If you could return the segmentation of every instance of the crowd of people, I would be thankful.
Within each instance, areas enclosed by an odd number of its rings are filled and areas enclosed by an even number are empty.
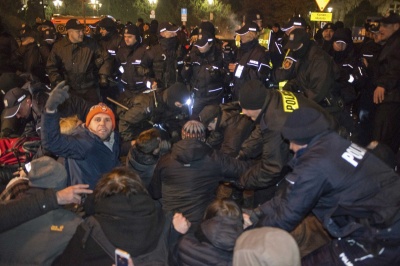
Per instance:
[[[397,170],[400,141],[400,15],[391,13],[374,21],[366,21],[366,36],[363,43],[353,44],[352,31],[341,22],[328,23],[313,37],[303,17],[293,16],[282,27],[276,22],[269,30],[259,11],[251,10],[245,15],[233,43],[218,39],[212,22],[204,21],[189,35],[184,29],[168,21],[146,23],[142,20],[124,25],[106,17],[100,20],[91,37],[84,34],[84,25],[74,17],[65,24],[67,35],[61,36],[50,21],[45,20],[35,28],[22,24],[18,36],[11,36],[0,24],[0,89],[2,94],[1,141],[24,138],[23,149],[33,155],[21,157],[15,149],[1,149],[0,158],[10,150],[18,159],[18,171],[1,175],[0,206],[0,265],[113,265],[115,248],[131,254],[130,265],[400,265],[400,177]],[[10,166],[3,163],[0,171]]]

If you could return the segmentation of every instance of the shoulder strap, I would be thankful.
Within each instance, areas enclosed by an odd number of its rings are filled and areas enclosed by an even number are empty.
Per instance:
[[[108,239],[104,233],[98,221],[92,216],[90,216],[82,223],[82,227],[84,228],[86,232],[84,237],[82,240],[83,247],[84,246],[89,236],[91,236],[96,243],[107,253],[112,260],[114,260],[115,259],[114,254],[116,248],[115,247]]]

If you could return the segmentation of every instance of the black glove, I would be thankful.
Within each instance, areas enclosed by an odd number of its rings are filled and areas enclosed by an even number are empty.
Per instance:
[[[63,103],[65,100],[69,98],[68,89],[69,91],[69,87],[70,86],[66,85],[66,81],[61,81],[52,91],[50,94],[45,106],[46,110],[53,111],[55,111],[59,105]]]
[[[109,84],[108,77],[105,75],[100,75],[99,82],[100,87],[103,88],[107,88]]]

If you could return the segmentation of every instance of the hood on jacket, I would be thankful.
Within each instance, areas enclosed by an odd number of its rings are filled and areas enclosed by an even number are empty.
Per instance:
[[[243,224],[241,218],[234,218],[226,216],[216,216],[212,218],[204,221],[203,221],[200,226],[202,232],[209,242],[214,246],[220,249],[229,251],[233,251],[235,244],[236,240],[240,235],[243,231]]]
[[[183,164],[188,164],[192,162],[200,160],[212,152],[212,148],[205,143],[196,139],[183,139],[185,140],[181,140],[173,145],[171,153],[172,157],[180,162],[185,163]]]

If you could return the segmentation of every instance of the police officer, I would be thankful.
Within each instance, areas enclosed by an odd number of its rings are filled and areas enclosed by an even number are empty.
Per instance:
[[[322,49],[329,54],[332,55],[333,51],[332,40],[333,35],[336,29],[336,28],[335,24],[331,23],[326,23],[322,29],[322,39],[323,37],[322,44]]]
[[[170,86],[176,82],[182,80],[176,69],[183,65],[183,60],[177,37],[177,32],[179,27],[169,22],[161,22],[158,26],[158,44],[151,46],[149,46],[142,60],[142,66],[148,69],[149,77],[153,78],[157,83],[157,87],[160,89],[164,89]]]
[[[222,51],[219,47],[215,45],[215,37],[210,33],[206,31],[202,31],[201,38],[196,41],[195,46],[185,58],[184,63],[185,65],[181,73],[182,77],[189,82],[192,91],[194,96],[194,100],[192,112],[192,117],[193,119],[197,118],[200,112],[206,105],[213,104],[217,104],[221,103],[224,91],[223,89],[224,81],[224,71],[223,66]]]
[[[67,36],[55,43],[47,61],[46,70],[52,86],[54,86],[61,81],[65,79],[70,88],[69,92],[82,98],[93,104],[98,103],[100,99],[99,82],[103,86],[108,86],[108,77],[111,75],[113,66],[109,54],[91,38],[84,36],[83,30],[84,26],[76,19],[70,19],[66,24]]]
[[[183,83],[177,82],[168,88],[163,90],[158,90],[155,88],[147,90],[130,99],[126,107],[129,109],[119,114],[119,130],[124,141],[133,141],[141,132],[150,128],[156,126],[163,130],[171,138],[171,142],[176,142],[179,138],[181,128],[188,118],[187,100],[190,98],[190,94],[186,87]]]
[[[347,123],[348,115],[342,112],[343,108],[343,102],[341,98],[337,80],[340,76],[340,71],[333,61],[333,59],[317,45],[314,41],[310,40],[307,32],[303,29],[294,29],[289,36],[289,40],[284,48],[292,50],[292,55],[295,60],[294,66],[292,66],[296,71],[282,89],[294,92],[301,92],[308,98],[317,103],[329,112],[338,120],[339,124],[345,126]]]
[[[263,15],[257,10],[250,10],[245,16],[244,22],[246,23],[250,22],[254,22],[258,25],[259,29],[258,38],[259,44],[264,47],[268,50],[269,46],[270,37],[271,31],[269,28],[264,28],[263,25]]]
[[[378,58],[378,66],[376,79],[374,83],[376,87],[374,91],[373,100],[377,107],[374,124],[373,138],[388,145],[396,153],[398,153],[400,144],[400,120],[398,119],[400,116],[400,62],[398,50],[400,46],[400,15],[391,12],[389,16],[381,18],[379,32],[382,38],[385,43]]]
[[[271,72],[270,62],[270,58],[264,47],[259,44],[258,39],[259,27],[255,22],[250,22],[245,24],[242,28],[235,32],[241,36],[241,44],[236,54],[235,62],[229,64],[229,71],[234,76],[233,81],[234,86],[233,89],[233,100],[237,100],[239,96],[241,86],[248,80],[255,79],[262,81],[269,88],[270,70]]]
[[[104,80],[102,85],[100,88],[100,92],[104,102],[108,103],[105,97],[110,97],[114,98],[119,94],[118,81],[119,76],[118,71],[118,64],[116,60],[116,55],[121,46],[124,46],[124,41],[122,35],[118,33],[117,26],[113,19],[106,17],[99,21],[97,26],[99,27],[100,37],[99,41],[98,41],[102,48],[108,52],[113,65],[111,75],[109,76],[110,80]],[[108,81],[113,80],[110,82]]]
[[[400,202],[400,180],[398,175],[381,160],[363,148],[341,137],[329,129],[329,124],[321,113],[309,108],[300,108],[289,115],[282,129],[283,136],[290,141],[290,148],[296,154],[290,164],[294,170],[285,177],[285,191],[281,193],[252,212],[253,222],[260,226],[268,226],[277,227],[291,232],[311,211],[334,239],[302,259],[302,265],[399,265],[400,244],[400,207],[392,202]],[[260,219],[257,224],[256,217]]]
[[[281,67],[285,55],[282,44],[282,39],[284,35],[284,33],[281,29],[279,24],[275,22],[272,28],[270,42],[268,48],[268,49],[270,53],[272,66],[273,70],[277,69],[277,68]]]
[[[277,182],[282,178],[281,173],[290,158],[289,147],[282,137],[281,134],[282,127],[287,118],[294,110],[305,107],[310,107],[323,113],[329,119],[331,128],[336,129],[337,126],[333,118],[317,104],[298,93],[294,93],[289,91],[267,90],[260,80],[249,80],[242,87],[239,99],[243,114],[249,117],[259,125],[252,133],[242,146],[246,146],[249,143],[257,145],[262,144],[262,157],[261,162],[251,167],[246,173],[242,175],[239,182],[242,187],[255,190],[254,201],[255,206],[268,200],[274,195]],[[239,158],[246,159],[253,156],[245,153],[248,149],[242,149],[239,154]]]
[[[123,99],[130,97],[125,93],[139,93],[145,89],[146,89],[146,74],[145,69],[141,64],[142,58],[147,48],[141,45],[141,40],[139,28],[135,25],[131,24],[126,26],[123,32],[125,45],[118,50],[116,57],[117,62],[119,66],[119,70],[121,73],[121,81],[124,87],[124,91],[120,98]]]

